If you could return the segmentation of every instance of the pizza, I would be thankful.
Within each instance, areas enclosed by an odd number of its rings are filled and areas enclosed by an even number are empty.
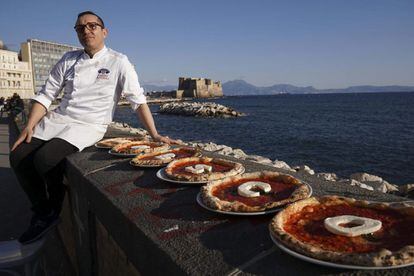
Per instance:
[[[165,165],[174,160],[183,158],[192,157],[196,157],[201,156],[200,150],[190,147],[179,147],[171,149],[156,152],[139,154],[131,160],[131,164],[137,166],[160,166]]]
[[[266,171],[260,172],[246,173],[242,175],[235,176],[212,182],[201,188],[201,197],[204,204],[213,209],[225,211],[238,212],[255,212],[268,210],[277,207],[281,206],[309,197],[311,192],[309,186],[303,183],[294,177],[276,172]]]
[[[190,157],[176,160],[169,163],[165,170],[166,175],[171,179],[176,180],[182,180],[191,182],[208,181],[215,180],[227,177],[236,175],[244,171],[244,167],[240,163],[234,162],[227,160],[218,158],[202,157]]]
[[[133,141],[137,141],[144,140],[143,138],[137,137],[114,137],[116,138],[112,138],[104,139],[100,141],[95,144],[97,147],[106,148],[111,148],[119,144]]]
[[[377,203],[335,196],[327,196],[319,198],[309,198],[292,204],[275,216],[270,225],[271,234],[276,240],[292,250],[314,258],[342,264],[377,267],[383,267],[408,264],[414,262],[414,207],[401,203]]]
[[[170,145],[159,142],[147,141],[132,141],[128,142],[127,142],[120,144],[117,145],[112,148],[111,152],[121,154],[130,155],[143,153],[156,152],[166,150],[170,147],[168,146]]]

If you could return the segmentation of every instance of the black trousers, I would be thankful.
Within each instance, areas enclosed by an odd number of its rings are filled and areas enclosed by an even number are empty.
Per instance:
[[[23,142],[15,150],[10,153],[10,163],[20,184],[32,203],[32,209],[35,214],[45,214],[49,213],[53,210],[60,214],[65,193],[65,187],[63,183],[63,177],[65,166],[65,157],[77,151],[79,149],[63,139],[57,138],[46,141],[33,137],[30,143]]]

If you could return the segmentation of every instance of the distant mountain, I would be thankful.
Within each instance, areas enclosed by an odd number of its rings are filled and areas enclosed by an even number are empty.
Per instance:
[[[327,93],[354,93],[383,92],[414,92],[414,86],[352,86],[347,88],[339,89],[317,89],[311,86],[302,87],[286,84],[279,84],[267,87],[259,87],[248,83],[243,80],[234,80],[223,83],[223,92],[225,96],[242,95],[264,95],[287,94],[304,94]]]
[[[288,84],[278,84],[266,87],[261,87],[250,84],[243,80],[234,80],[223,83],[223,92],[225,96],[242,95],[265,95],[288,94],[304,94],[327,93],[357,93],[380,92],[414,92],[414,86],[398,86],[394,85],[388,86],[351,86],[347,88],[337,89],[317,89],[312,86],[301,87]],[[167,91],[176,90],[178,86],[172,85],[161,86],[145,84],[143,86],[145,92],[156,91]]]
[[[341,89],[328,89],[320,90],[321,92],[326,93],[354,93],[359,92],[357,93],[378,92],[414,92],[414,86],[399,86],[395,85],[385,86],[371,86],[365,85],[367,86],[352,86],[347,88]]]
[[[254,95],[259,94],[260,90],[260,87],[257,87],[242,80],[232,80],[234,81],[229,81],[222,84],[223,92],[226,95],[230,95],[228,96],[235,95]]]
[[[176,90],[177,88],[177,86],[171,85],[161,86],[146,84],[145,84],[141,86],[143,87],[145,92],[156,91],[167,91]]]
[[[286,93],[293,94],[297,94],[314,93],[318,90],[311,86],[305,87],[300,87],[292,85],[286,84],[279,84],[268,87],[258,87],[248,83],[243,80],[233,80],[235,81],[230,81],[223,83],[223,93],[228,96],[235,95],[263,95],[286,94]]]

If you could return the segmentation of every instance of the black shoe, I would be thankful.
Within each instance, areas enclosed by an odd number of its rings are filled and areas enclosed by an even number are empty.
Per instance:
[[[42,237],[55,226],[60,223],[60,219],[58,214],[54,212],[50,214],[45,216],[34,215],[31,221],[29,228],[22,234],[18,240],[21,244],[28,244],[33,242],[41,238]]]

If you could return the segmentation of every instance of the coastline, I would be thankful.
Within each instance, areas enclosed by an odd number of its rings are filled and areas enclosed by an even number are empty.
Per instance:
[[[276,159],[272,160],[264,156],[256,155],[249,155],[245,153],[243,149],[237,148],[233,148],[227,145],[222,144],[218,144],[211,142],[203,143],[191,141],[188,141],[184,144],[191,146],[200,148],[206,151],[219,154],[241,160],[245,160],[285,170],[287,173],[294,172],[304,175],[308,175],[315,176],[319,179],[327,181],[338,182],[346,185],[357,186],[369,190],[375,190],[384,193],[389,193],[401,196],[407,196],[414,199],[414,183],[407,183],[400,185],[396,185],[387,181],[380,176],[370,174],[362,172],[353,173],[347,177],[343,178],[338,177],[336,173],[332,172],[317,172],[306,164],[291,166],[285,161]],[[149,137],[146,130],[141,128],[134,128],[127,123],[119,122],[112,122],[108,129],[112,131],[121,130],[123,132],[127,131],[132,134]]]
[[[409,183],[402,185],[397,185],[390,183],[381,177],[363,172],[352,173],[348,178],[340,178],[333,172],[316,172],[306,164],[295,166],[291,166],[282,160],[272,160],[266,157],[257,155],[248,155],[241,149],[234,149],[231,147],[226,145],[218,144],[212,142],[204,143],[188,141],[184,141],[184,144],[193,147],[197,147],[205,151],[226,156],[239,160],[243,160],[250,161],[264,165],[273,167],[284,170],[288,173],[298,173],[305,176],[314,176],[321,180],[340,183],[344,185],[357,186],[366,190],[375,191],[413,198],[414,198],[414,183]],[[132,134],[136,134],[145,137],[150,138],[146,130],[141,128],[135,128],[125,123],[117,122],[113,122],[109,128],[112,132],[115,130],[126,131]]]
[[[158,113],[167,114],[188,116],[203,117],[220,117],[224,118],[245,116],[245,114],[241,113],[230,107],[207,101],[209,102],[172,102],[161,104]]]
[[[190,98],[153,98],[147,97],[147,104],[151,105],[154,104],[159,104],[172,103],[188,101],[193,100]],[[120,99],[117,105],[120,106],[130,106],[130,103],[125,99]]]
[[[338,95],[334,97],[327,95],[290,95],[280,96],[226,97],[213,102],[232,107],[248,116],[228,119],[162,115],[157,105],[150,106],[158,127],[163,133],[188,141],[212,142],[242,149],[249,154],[255,154],[285,161],[290,165],[306,164],[319,172],[336,172],[339,177],[346,178],[353,173],[362,171],[375,175],[379,175],[391,183],[399,185],[414,183],[413,162],[414,148],[412,144],[413,130],[411,119],[414,114],[414,94],[407,93],[398,95],[379,93],[373,95]],[[115,114],[115,121],[126,122],[136,127],[142,127],[130,114],[129,110],[120,107]]]

